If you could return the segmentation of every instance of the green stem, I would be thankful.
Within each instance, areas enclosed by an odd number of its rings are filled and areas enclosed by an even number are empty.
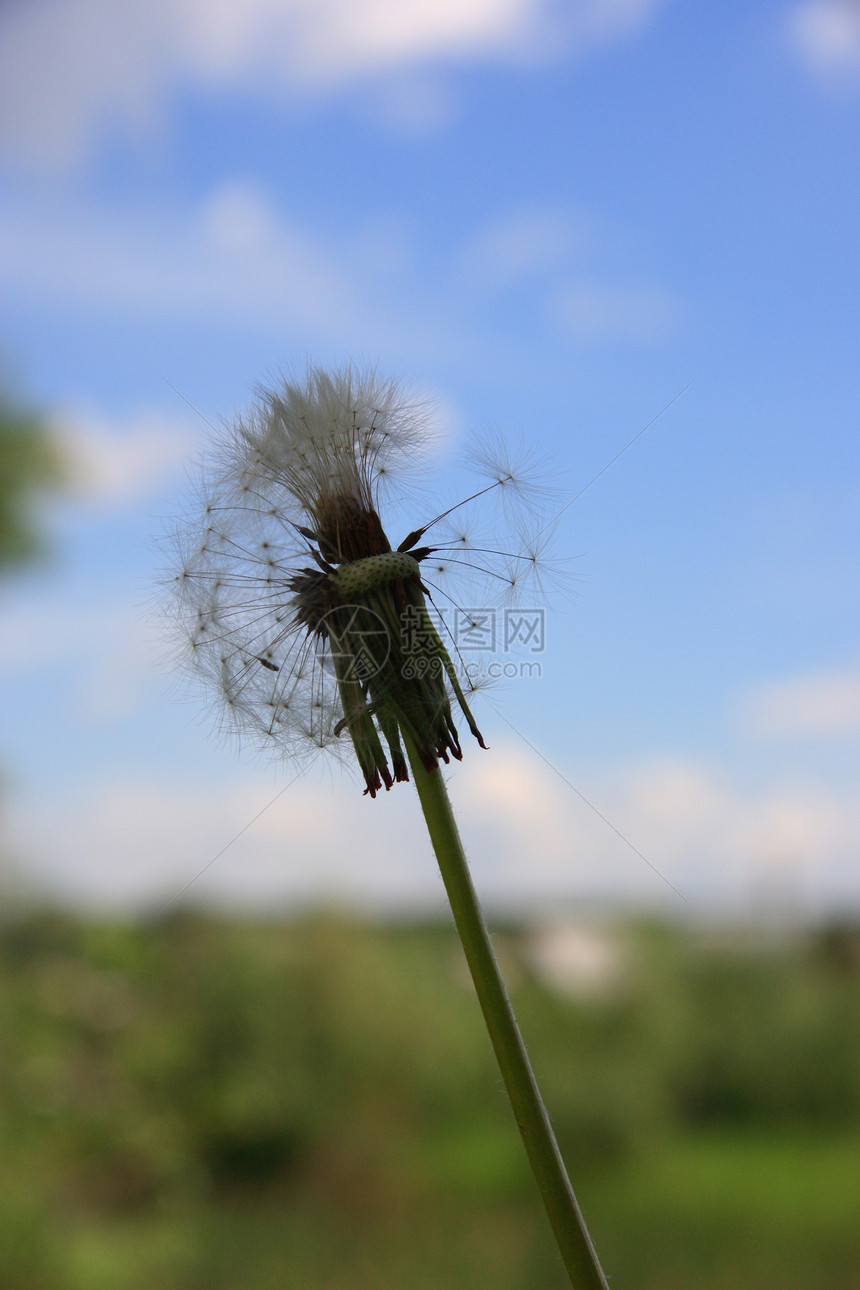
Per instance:
[[[505,1085],[555,1237],[572,1285],[578,1290],[609,1290],[570,1183],[530,1063],[494,953],[472,881],[441,771],[426,771],[410,738],[406,742],[412,773],[459,934]]]

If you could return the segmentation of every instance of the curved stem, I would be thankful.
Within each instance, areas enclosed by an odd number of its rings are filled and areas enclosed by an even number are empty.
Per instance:
[[[609,1290],[565,1169],[500,972],[473,885],[441,771],[426,771],[410,739],[405,739],[412,772],[456,924],[505,1085],[554,1234],[574,1290]]]

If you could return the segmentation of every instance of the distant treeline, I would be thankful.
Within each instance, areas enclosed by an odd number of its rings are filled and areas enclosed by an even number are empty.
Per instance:
[[[216,920],[188,914],[136,925],[36,913],[0,928],[0,1284],[15,1290],[265,1290],[269,1287],[548,1290],[563,1285],[455,940],[446,925],[372,925],[323,914],[280,924]],[[847,924],[806,931],[698,930],[642,922],[589,928],[585,942],[606,970],[565,962],[564,929],[500,928],[495,939],[563,1151],[582,1194],[614,1284],[649,1290],[849,1290],[860,1282],[860,1165],[852,1190],[851,1171],[860,1146],[860,928]]]

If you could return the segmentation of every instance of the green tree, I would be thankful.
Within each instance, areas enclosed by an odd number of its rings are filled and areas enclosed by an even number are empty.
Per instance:
[[[42,551],[43,546],[34,517],[34,503],[40,492],[57,483],[61,475],[59,455],[40,418],[13,401],[7,394],[0,393],[0,574],[7,572],[11,566],[32,559]]]

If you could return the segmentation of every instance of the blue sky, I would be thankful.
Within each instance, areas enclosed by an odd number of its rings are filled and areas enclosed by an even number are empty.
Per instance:
[[[186,468],[224,418],[247,406],[256,384],[302,362],[371,362],[436,402],[438,492],[456,499],[466,485],[456,460],[466,437],[498,431],[549,456],[561,508],[679,392],[685,391],[562,516],[555,548],[575,576],[568,594],[550,593],[542,676],[512,680],[480,715],[493,752],[470,750],[451,785],[481,888],[497,906],[681,905],[674,886],[698,909],[814,911],[860,903],[857,809],[852,801],[860,707],[856,600],[857,402],[856,116],[860,83],[860,12],[844,0],[707,5],[638,0],[434,0],[121,3],[46,0],[3,7],[0,106],[4,218],[2,343],[9,383],[47,414],[72,466],[68,493],[44,506],[53,559],[0,592],[6,845],[15,857],[9,881],[89,907],[156,908],[175,896],[293,777],[212,740],[195,695],[176,697],[152,605],[162,556],[151,540],[180,505]],[[337,768],[316,767],[287,789],[183,897],[255,909],[328,899],[380,908],[441,908],[442,894],[408,789],[371,804]],[[587,807],[566,780],[632,842],[648,864]]]

